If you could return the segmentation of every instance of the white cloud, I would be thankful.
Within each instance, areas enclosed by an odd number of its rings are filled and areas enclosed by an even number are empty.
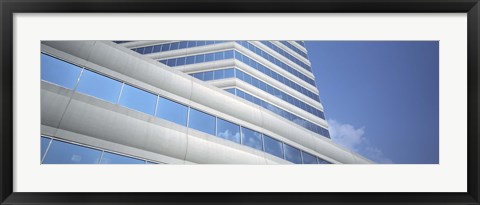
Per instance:
[[[355,150],[356,150],[357,146],[361,144],[364,140],[363,136],[365,132],[365,128],[363,127],[357,129],[353,126],[349,124],[342,124],[338,122],[335,120],[328,120],[330,135],[332,139],[333,140],[337,143],[342,145],[350,149]]]
[[[343,124],[333,119],[329,119],[328,122],[330,135],[332,140],[337,143],[350,149],[369,159],[378,163],[383,163],[390,164],[394,162],[385,156],[382,150],[372,145],[368,139],[364,137],[365,131],[365,127],[356,128],[352,125],[348,124]]]

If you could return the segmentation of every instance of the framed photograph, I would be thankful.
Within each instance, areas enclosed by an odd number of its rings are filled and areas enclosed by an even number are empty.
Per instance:
[[[1,141],[1,204],[137,204],[141,203],[174,204],[216,203],[247,204],[379,203],[430,204],[444,203],[463,204],[480,204],[479,193],[478,88],[479,0],[385,1],[278,1],[264,0],[252,2],[232,1],[100,1],[74,2],[41,0],[37,1],[1,1],[2,128]]]

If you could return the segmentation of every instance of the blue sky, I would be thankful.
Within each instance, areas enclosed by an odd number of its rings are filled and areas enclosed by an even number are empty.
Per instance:
[[[439,142],[438,107],[438,83],[439,43],[435,41],[325,41],[307,41],[306,45],[322,103],[324,107],[326,118],[329,123],[332,140],[349,148],[378,163],[423,164],[435,164],[439,162],[438,150]]]

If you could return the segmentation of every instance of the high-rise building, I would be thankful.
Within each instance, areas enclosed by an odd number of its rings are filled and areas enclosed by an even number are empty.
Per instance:
[[[41,47],[41,116],[41,156],[42,163],[155,163],[180,164],[288,164],[372,163],[367,159],[336,144],[330,138],[328,128],[306,48],[303,41],[77,41],[43,41]]]

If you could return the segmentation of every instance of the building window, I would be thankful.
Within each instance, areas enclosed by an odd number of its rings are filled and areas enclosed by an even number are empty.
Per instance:
[[[47,55],[42,53],[41,56],[41,79],[52,83],[72,90],[75,86],[82,69],[79,67],[58,59]]]
[[[188,111],[188,107],[161,97],[159,97],[158,102],[156,113],[156,116],[163,119],[176,123],[181,125],[186,126]]]
[[[262,150],[263,152],[262,138],[262,134],[260,133],[244,127],[242,127],[242,144],[253,148],[258,150]]]
[[[240,126],[224,120],[219,118],[217,118],[217,137],[223,138],[237,143],[240,143]]]
[[[315,164],[319,163],[317,162],[317,158],[314,156],[308,153],[302,151],[303,164]]]
[[[51,139],[52,138],[43,137],[41,137],[41,160],[42,160],[47,150],[49,143],[50,145]]]
[[[193,129],[210,134],[211,135],[215,135],[215,117],[211,115],[205,113],[192,108],[190,110],[188,126]]]
[[[283,159],[283,147],[281,142],[270,137],[266,135],[263,135],[265,149],[265,153],[266,152],[273,155]]]
[[[76,90],[78,92],[93,96],[110,102],[115,104],[117,102],[119,94],[121,89],[122,83],[112,79],[93,72],[88,70],[84,70]]]
[[[285,151],[285,158],[286,160],[296,164],[300,164],[302,163],[301,152],[300,150],[289,145],[285,144],[284,143]]]
[[[98,163],[102,152],[99,150],[89,148],[60,141],[56,140],[52,141],[49,149],[43,161],[44,164],[94,164]]]
[[[155,107],[156,101],[157,96],[148,92],[139,89],[126,84],[125,84],[120,97],[119,104],[128,108],[129,108],[142,112],[152,115],[154,114]]]

